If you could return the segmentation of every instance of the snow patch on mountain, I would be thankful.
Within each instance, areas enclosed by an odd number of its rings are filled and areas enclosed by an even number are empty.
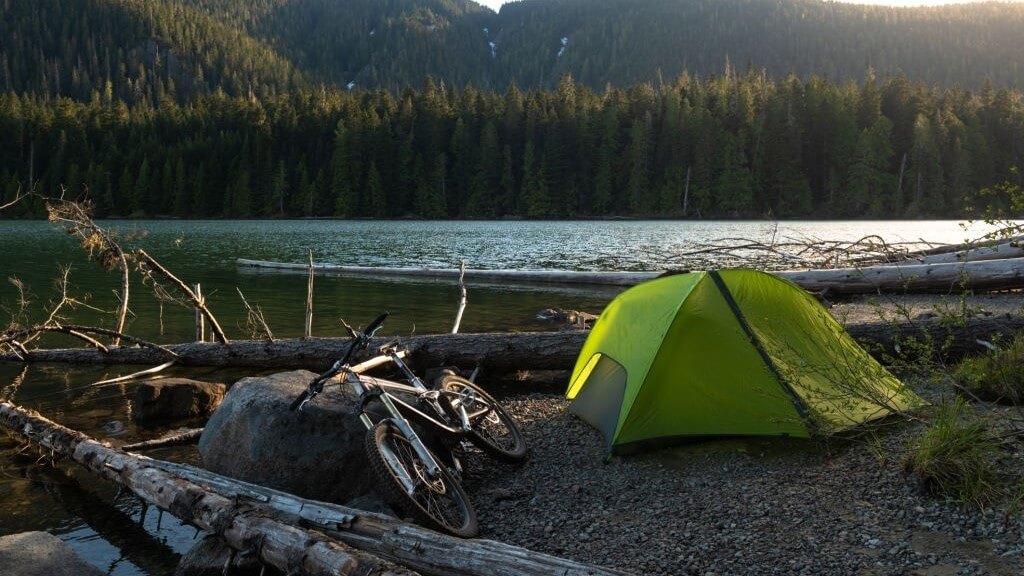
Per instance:
[[[561,58],[565,52],[569,41],[568,37],[562,37],[560,41],[561,41],[561,47],[558,52],[557,55],[558,58]]]

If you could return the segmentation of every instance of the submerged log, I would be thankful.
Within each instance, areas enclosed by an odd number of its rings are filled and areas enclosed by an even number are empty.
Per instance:
[[[571,284],[585,284],[631,286],[658,277],[664,271],[642,272],[601,272],[554,270],[516,270],[500,269],[494,270],[464,269],[464,281],[486,281]],[[314,266],[316,270],[330,273],[363,276],[386,276],[437,279],[449,279],[457,282],[462,274],[461,268],[448,269],[403,267],[375,267],[349,266],[321,263]],[[235,261],[240,266],[249,268],[293,272],[308,273],[310,265],[241,259]]]
[[[472,367],[480,364],[492,375],[523,370],[571,370],[588,333],[575,331],[569,332],[468,333],[415,336],[399,339],[401,346],[409,349],[413,367],[421,368],[450,365]],[[305,368],[312,370],[322,370],[342,355],[349,345],[349,338],[315,338],[307,339],[278,340],[272,343],[257,341],[234,341],[230,347],[214,343],[191,343],[167,346],[179,356],[178,364],[188,366],[238,367],[261,369]],[[870,350],[882,357],[892,352],[896,343],[911,336],[949,343],[948,356],[953,358],[985,350],[978,340],[988,341],[1010,336],[1024,328],[1024,316],[993,316],[971,318],[959,323],[947,323],[938,318],[911,322],[866,322],[846,325],[847,332]],[[84,363],[152,364],[164,358],[160,351],[143,348],[115,347],[107,355],[92,349],[33,350],[32,361]],[[20,361],[15,355],[0,355],[0,361]],[[373,354],[377,348],[372,342],[368,353]],[[384,343],[391,339],[377,338],[374,342]],[[366,352],[356,357],[357,361],[367,356]]]
[[[165,462],[119,451],[19,407],[0,401],[0,425],[51,451],[66,456],[104,478],[125,486],[144,500],[222,538],[237,551],[255,554],[263,561],[287,573],[350,575],[355,574],[416,574],[408,568],[425,574],[463,576],[490,575],[498,576],[559,574],[581,576],[616,576],[624,573],[575,562],[488,540],[464,540],[430,531],[388,516],[305,499],[279,491],[234,480],[190,465]]]
[[[1010,254],[1019,248],[1007,248],[1002,252],[990,252],[983,248],[969,263],[956,259],[956,253],[937,256],[943,262],[933,263],[890,264],[855,268],[796,270],[769,272],[812,292],[828,292],[832,294],[909,293],[956,293],[965,290],[979,291],[1024,288],[1024,258],[988,259],[995,254]],[[642,272],[584,272],[557,270],[541,271],[519,270],[468,270],[464,271],[466,280],[584,284],[632,286],[668,273],[664,271]],[[459,269],[443,269],[341,266],[328,264],[318,264],[316,269],[338,273],[374,276],[445,278],[458,279]],[[238,265],[279,270],[308,272],[308,265],[256,261],[239,259]]]

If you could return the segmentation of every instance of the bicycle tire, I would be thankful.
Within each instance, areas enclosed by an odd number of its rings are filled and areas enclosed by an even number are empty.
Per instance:
[[[400,513],[410,516],[423,526],[465,538],[475,537],[480,532],[476,514],[463,488],[442,464],[440,477],[432,482],[427,482],[422,471],[417,474],[416,465],[422,466],[422,462],[411,443],[396,425],[389,421],[379,423],[366,434],[366,449],[371,471],[378,480],[379,491],[384,499]],[[407,493],[397,475],[384,455],[388,450],[396,457],[410,476],[419,481],[413,496]]]
[[[521,462],[526,458],[528,451],[525,439],[516,422],[497,401],[476,384],[462,377],[452,374],[444,374],[437,381],[438,389],[456,394],[472,403],[467,412],[475,413],[485,409],[489,412],[476,418],[470,417],[470,431],[467,435],[468,440],[487,454],[498,459],[509,462]],[[450,396],[442,395],[441,406],[455,422],[459,422],[460,415]],[[480,404],[484,408],[475,408]]]

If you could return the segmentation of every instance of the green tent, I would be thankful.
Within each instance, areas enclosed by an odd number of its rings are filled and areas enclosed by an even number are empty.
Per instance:
[[[566,395],[572,401],[568,409],[603,432],[612,452],[700,436],[763,435],[806,437],[834,432],[922,404],[922,400],[867,354],[814,298],[793,283],[751,269],[680,274],[653,280],[627,290],[609,304],[594,326],[577,361]]]

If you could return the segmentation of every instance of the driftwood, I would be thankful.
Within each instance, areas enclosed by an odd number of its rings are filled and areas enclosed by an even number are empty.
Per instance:
[[[102,478],[112,481],[130,490],[146,502],[204,530],[222,537],[229,546],[238,551],[256,554],[259,560],[287,573],[297,571],[314,576],[327,576],[357,574],[382,574],[409,575],[413,572],[356,549],[312,530],[298,528],[263,510],[257,505],[221,494],[195,482],[151,465],[147,459],[111,448],[89,437],[6,402],[0,402],[0,425],[21,435],[53,453],[66,456]]]
[[[465,284],[465,273],[466,269],[464,260],[460,265],[460,272],[458,280],[458,284],[460,291],[460,300],[458,306],[456,315],[451,333],[458,334],[464,312],[467,305],[467,292]]]
[[[810,292],[826,292],[834,294],[897,293],[955,293],[965,290],[979,291],[1024,288],[1024,258],[1007,258],[996,260],[983,260],[979,257],[969,262],[958,262],[926,264],[889,264],[856,268],[846,268],[774,271],[769,273],[791,281]],[[580,284],[598,284],[631,286],[665,275],[665,271],[641,272],[597,272],[506,270],[467,270],[464,275],[467,280]],[[317,270],[349,274],[375,276],[446,278],[459,278],[459,269],[385,268],[342,266],[318,263]],[[307,265],[252,261],[238,259],[239,265],[280,270],[307,270]]]
[[[174,359],[163,364],[144,370],[118,377],[98,381],[93,384],[95,386],[100,386],[118,383],[127,382],[156,374],[164,370],[173,366],[176,362]]]
[[[923,264],[967,262],[990,260],[995,260],[1024,257],[1024,243],[1018,239],[992,246],[972,247],[964,249],[928,254],[910,258],[911,262]]]
[[[488,540],[463,540],[411,525],[388,516],[304,499],[283,492],[231,479],[188,465],[159,461],[117,450],[14,405],[0,401],[0,425],[53,452],[65,455],[98,475],[126,487],[146,501],[224,539],[234,550],[258,555],[259,559],[288,573],[323,574],[416,574],[409,569],[432,575],[472,576],[479,575],[509,576],[572,575],[614,576],[621,572],[583,564]]]
[[[309,251],[308,274],[306,308],[304,331],[303,336],[308,339],[312,337],[313,302],[314,286],[314,262],[311,248]]]
[[[190,429],[179,430],[165,435],[155,439],[125,445],[120,448],[126,451],[139,451],[188,444],[197,443],[202,435],[204,428],[194,428]]]
[[[464,276],[465,281],[487,281],[570,284],[589,284],[630,286],[659,276],[663,272],[593,272],[550,270],[491,270],[465,269]],[[363,276],[387,276],[457,280],[461,273],[459,269],[376,267],[346,266],[320,263],[315,265],[315,269],[322,272]],[[243,267],[294,272],[307,272],[309,264],[299,264],[237,259],[236,263]]]
[[[998,260],[958,263],[899,265],[886,265],[849,269],[791,271],[774,273],[779,277],[789,280],[810,292],[827,292],[833,294],[900,293],[959,293],[965,290],[992,290],[1015,289],[1024,287],[1024,257]]]
[[[401,346],[408,348],[414,366],[425,367],[451,365],[470,367],[480,364],[490,372],[496,374],[528,370],[571,370],[586,337],[587,332],[527,332],[523,333],[449,334],[416,336],[400,339]],[[263,369],[306,368],[316,370],[325,368],[348,348],[349,338],[278,339],[272,343],[253,341],[235,341],[230,347],[213,343],[194,343],[171,345],[167,347],[178,356],[178,365],[189,366],[243,367]],[[948,343],[948,356],[953,358],[985,350],[978,340],[987,341],[1009,336],[1024,328],[1024,316],[994,316],[968,319],[963,323],[948,326],[939,319],[910,322],[869,322],[846,325],[847,331],[859,342],[871,351],[880,355],[893,353],[896,344],[909,337],[926,337],[937,343]],[[30,358],[35,361],[151,365],[167,359],[163,352],[142,348],[117,347],[105,354],[93,349],[33,350]],[[0,360],[14,361],[19,359],[12,354],[0,355]],[[377,350],[377,345],[370,343],[369,354]],[[376,339],[381,345],[388,340]]]

